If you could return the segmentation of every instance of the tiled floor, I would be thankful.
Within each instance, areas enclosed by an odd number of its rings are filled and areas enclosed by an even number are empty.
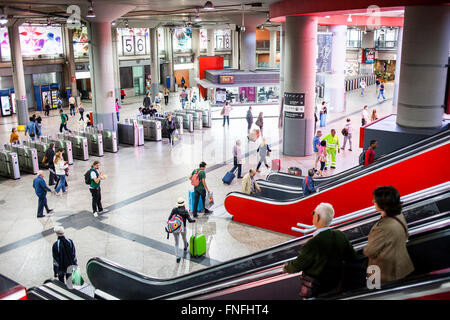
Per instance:
[[[102,184],[103,205],[111,211],[95,219],[91,212],[91,196],[83,180],[83,174],[97,157],[91,157],[89,161],[76,161],[70,170],[68,195],[60,196],[48,195],[49,206],[56,209],[54,215],[43,219],[36,219],[37,198],[32,187],[33,175],[25,174],[17,181],[0,178],[0,272],[28,287],[41,284],[53,275],[52,266],[51,247],[56,238],[51,229],[56,225],[63,225],[66,229],[66,235],[74,241],[82,273],[86,280],[85,265],[90,258],[97,256],[106,258],[133,270],[158,278],[169,278],[191,272],[227,260],[249,254],[291,239],[291,236],[233,222],[223,208],[223,201],[228,192],[241,189],[237,179],[229,186],[222,183],[221,178],[232,166],[232,147],[237,138],[243,142],[243,153],[250,152],[250,156],[243,160],[243,172],[257,165],[256,143],[247,143],[245,114],[248,106],[234,107],[230,126],[222,127],[222,120],[213,120],[213,127],[185,134],[178,145],[171,147],[165,138],[162,142],[146,142],[144,146],[136,148],[121,145],[117,154],[107,153],[100,159],[104,173],[109,177]],[[207,173],[207,182],[215,197],[215,212],[210,216],[200,216],[198,223],[188,225],[188,235],[195,231],[205,233],[207,237],[207,259],[201,263],[185,258],[178,265],[175,261],[172,237],[167,241],[164,226],[170,211],[180,196],[187,200],[188,191],[191,187],[188,176],[201,160],[216,168]],[[377,108],[379,117],[392,113],[392,100],[393,82],[386,86],[387,101],[377,104],[374,87],[369,87],[362,98],[356,90],[347,96],[347,109],[345,113],[334,113],[330,110],[327,127],[321,129],[327,133],[332,128],[336,129],[341,140],[340,132],[345,123],[346,114],[350,116],[354,125],[353,152],[346,150],[338,155],[337,172],[356,165],[360,151],[358,147],[361,106],[365,104]],[[265,134],[273,149],[272,158],[280,158],[283,172],[290,166],[296,166],[305,170],[313,166],[313,156],[299,158],[282,156],[280,142],[282,134],[276,117],[268,117],[265,121]],[[142,97],[130,97],[125,99],[120,119],[135,116],[137,108],[142,105]],[[59,127],[59,118],[53,110],[51,116],[43,120],[44,134],[55,135]],[[15,117],[0,118],[0,141],[7,142],[11,128],[15,125]],[[254,115],[263,110],[266,115],[277,116],[278,106],[254,106]],[[179,108],[178,100],[174,95],[166,111]],[[69,128],[77,128],[77,117],[69,119]],[[259,178],[265,177],[269,170],[262,168]],[[92,107],[85,102],[87,112]],[[22,131],[19,137],[24,138]]]

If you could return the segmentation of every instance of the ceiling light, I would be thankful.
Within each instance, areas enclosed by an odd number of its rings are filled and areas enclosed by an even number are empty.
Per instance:
[[[325,16],[325,18],[329,19],[331,17],[329,16]]]
[[[352,18],[350,13],[347,20],[347,22],[352,22]]]
[[[201,19],[199,13],[199,9],[197,9],[197,13],[195,18],[194,21],[197,22],[201,21]]]
[[[0,19],[0,24],[4,25],[4,24],[8,23],[8,18],[5,16],[1,16]]]
[[[91,0],[90,3],[89,10],[88,8],[88,13],[86,17],[91,18],[97,17],[96,16],[94,12],[93,5],[93,1]]]
[[[111,25],[114,26],[116,25],[116,21],[115,20],[111,22]]]
[[[211,1],[207,1],[204,6],[203,9],[206,10],[213,10],[215,9],[214,6]]]

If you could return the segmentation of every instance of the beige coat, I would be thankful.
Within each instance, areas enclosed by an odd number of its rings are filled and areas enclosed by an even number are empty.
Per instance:
[[[406,242],[409,236],[399,222],[393,218],[389,217],[383,217],[372,228],[368,237],[368,243],[364,250],[364,254],[369,258],[368,265],[377,265],[381,270],[381,282],[383,283],[397,280],[405,277],[414,271],[414,267],[406,248]],[[396,216],[403,224],[407,228],[406,221],[402,213]]]
[[[242,188],[241,192],[247,194],[251,194],[252,185],[251,178],[249,173],[247,173],[244,177],[242,181]],[[258,190],[259,186],[255,179],[255,191]]]

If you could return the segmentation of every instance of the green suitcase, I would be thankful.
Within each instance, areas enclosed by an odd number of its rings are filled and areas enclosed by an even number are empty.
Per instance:
[[[195,234],[197,235],[192,235],[190,238],[190,255],[194,257],[199,257],[206,253],[206,238],[204,234]]]

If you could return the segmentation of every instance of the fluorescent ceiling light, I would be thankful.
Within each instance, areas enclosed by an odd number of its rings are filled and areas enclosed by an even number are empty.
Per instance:
[[[93,5],[93,1],[91,0],[90,3],[89,10],[88,8],[88,13],[86,17],[91,18],[97,17],[96,16],[94,12]]]
[[[6,16],[2,16],[0,19],[0,24],[4,25],[4,24],[8,23],[8,18]]]
[[[206,10],[213,10],[215,9],[214,6],[211,1],[207,1],[204,6],[203,9]]]
[[[347,22],[352,22],[352,18],[350,13],[347,20]]]

